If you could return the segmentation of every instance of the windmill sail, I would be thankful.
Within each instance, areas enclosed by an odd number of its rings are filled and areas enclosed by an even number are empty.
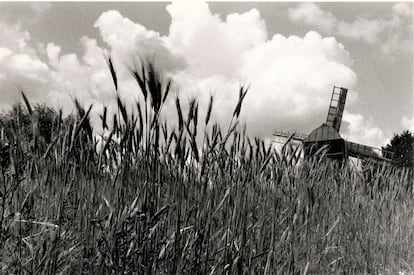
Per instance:
[[[326,122],[327,125],[332,127],[338,131],[339,132],[342,120],[342,117],[345,105],[347,93],[348,90],[346,88],[338,87],[334,86],[332,94]]]
[[[286,139],[290,139],[298,141],[303,141],[307,136],[306,134],[294,132],[284,131],[279,130],[275,130],[273,134],[273,136],[278,137],[284,138]]]
[[[393,152],[388,151],[356,143],[352,142],[346,141],[346,144],[348,155],[352,157],[361,158],[367,158],[381,160],[391,162],[393,162]]]

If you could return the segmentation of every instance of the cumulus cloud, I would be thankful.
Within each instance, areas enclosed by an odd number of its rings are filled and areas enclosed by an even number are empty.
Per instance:
[[[96,41],[85,37],[81,41],[85,51],[84,60],[80,60],[76,54],[61,55],[61,46],[49,42],[45,47],[41,42],[35,48],[28,31],[24,30],[18,25],[8,25],[1,22],[0,29],[4,31],[0,37],[0,90],[1,96],[0,109],[4,110],[12,104],[18,101],[20,97],[20,90],[24,91],[33,102],[48,102],[56,107],[61,108],[67,113],[72,110],[72,96],[80,98],[88,103],[101,98],[108,92],[107,83],[111,84],[107,77],[107,73],[102,73],[106,69],[102,54],[102,49],[96,46]],[[98,73],[106,75],[100,79],[95,78]]]
[[[46,52],[49,59],[49,63],[53,66],[55,67],[58,65],[59,61],[59,57],[61,50],[60,46],[56,45],[53,43],[48,43],[46,48]]]
[[[147,30],[144,26],[133,22],[127,18],[122,16],[118,11],[113,10],[102,13],[93,26],[99,29],[102,39],[110,47],[111,53],[117,57],[121,61],[128,66],[134,65],[130,63],[131,57],[138,55],[142,58],[148,58],[152,59],[156,56],[159,65],[168,71],[181,69],[185,67],[186,63],[182,53],[178,52],[176,48],[167,37],[161,37],[159,33],[151,30]]]
[[[204,77],[215,74],[223,74],[229,76],[237,75],[240,65],[241,57],[244,52],[265,41],[267,37],[267,32],[265,24],[257,10],[253,9],[248,12],[241,14],[229,14],[224,22],[218,16],[211,13],[207,4],[200,1],[177,1],[167,6],[167,10],[170,14],[172,21],[170,26],[168,39],[182,52],[184,52],[195,74]]]
[[[350,98],[356,98],[354,87],[358,79],[352,68],[352,60],[347,50],[334,37],[325,37],[313,30],[302,37],[277,35],[269,38],[265,23],[256,9],[240,14],[229,14],[224,20],[212,13],[206,3],[199,1],[175,1],[167,7],[171,22],[168,35],[163,36],[123,16],[117,11],[108,11],[101,14],[94,24],[105,44],[99,46],[96,39],[83,37],[79,40],[84,52],[81,56],[74,54],[62,54],[61,46],[51,42],[36,48],[32,46],[29,33],[17,27],[6,26],[8,38],[4,41],[0,40],[0,72],[1,94],[6,93],[6,83],[20,83],[31,98],[42,99],[59,107],[65,108],[73,95],[87,104],[93,103],[98,113],[104,104],[114,104],[114,88],[102,53],[106,48],[113,56],[119,79],[119,92],[131,102],[137,99],[137,87],[125,67],[139,64],[139,56],[152,59],[175,81],[175,94],[179,94],[184,102],[195,96],[199,100],[201,112],[206,111],[210,94],[215,96],[212,118],[220,122],[227,122],[237,101],[238,91],[241,84],[252,84],[242,109],[242,119],[246,122],[250,135],[270,138],[274,129],[298,130],[307,133],[324,122],[333,85],[340,85],[350,89]],[[378,143],[383,132],[359,115],[348,113],[347,118],[350,123],[349,135],[364,143],[372,144],[371,139]],[[165,111],[169,119],[174,118],[175,108],[173,102],[169,102]],[[16,88],[9,90],[16,94]]]
[[[314,3],[302,3],[293,8],[289,8],[288,13],[289,11],[289,18],[294,21],[303,22],[309,25],[319,27],[321,30],[329,32],[334,28],[337,23],[337,19],[329,12],[322,10],[319,6]]]
[[[250,79],[252,83],[252,90],[250,95],[246,98],[247,113],[249,124],[256,128],[255,131],[264,134],[266,129],[281,128],[286,124],[306,132],[319,125],[325,117],[331,91],[333,85],[339,85],[352,88],[356,82],[356,74],[348,67],[351,62],[348,54],[341,45],[333,38],[322,38],[317,32],[310,32],[302,38],[292,36],[287,38],[277,34],[269,41],[248,51],[244,56],[243,72],[245,77]]]
[[[198,2],[188,4],[182,1],[173,3],[167,8],[172,18],[169,37],[184,52],[188,53],[190,66],[188,70],[195,77],[204,78],[204,86],[216,91],[220,104],[219,109],[226,110],[236,101],[238,85],[229,85],[236,80],[251,84],[251,89],[245,100],[244,109],[244,116],[251,131],[260,135],[269,135],[274,128],[290,127],[309,131],[316,124],[324,115],[331,89],[333,84],[343,85],[351,88],[356,83],[356,74],[350,69],[351,61],[348,51],[333,38],[324,38],[316,32],[310,32],[304,37],[276,35],[268,41],[266,27],[257,10],[253,9],[243,14],[229,14],[223,22],[218,16],[211,14],[206,3]],[[195,12],[189,14],[187,5],[193,5]],[[227,76],[227,78],[213,76],[215,75]]]
[[[403,44],[403,49],[410,50],[412,46],[411,40],[413,27],[412,18],[413,5],[409,3],[397,3],[392,6],[390,13],[381,17],[374,18],[370,16],[357,17],[354,21],[343,21],[338,19],[329,12],[321,9],[319,6],[313,3],[298,4],[294,7],[289,9],[289,18],[295,22],[302,22],[310,26],[315,27],[322,32],[336,34],[350,39],[364,41],[368,43],[382,43],[383,47],[380,48],[386,53],[395,53],[397,48],[401,50],[401,44]]]
[[[2,105],[4,105],[11,101],[14,101],[18,95],[16,95],[17,84],[25,83],[35,89],[39,89],[48,82],[48,66],[38,58],[36,51],[28,45],[30,38],[30,34],[26,31],[22,30],[19,25],[10,26],[5,24],[0,24],[0,53],[0,91],[2,98]],[[1,110],[5,106],[0,106]]]
[[[252,134],[262,136],[269,136],[275,128],[288,128],[309,131],[324,119],[333,84],[351,88],[355,85],[357,77],[350,67],[352,63],[349,53],[334,37],[326,38],[315,32],[310,32],[303,37],[275,35],[272,39],[268,40],[266,26],[258,11],[254,9],[242,14],[230,14],[223,20],[211,13],[207,4],[200,1],[176,1],[166,7],[172,18],[168,36],[163,36],[127,19],[115,11],[106,12],[99,17],[95,24],[99,29],[104,40],[114,52],[137,52],[142,55],[155,54],[162,64],[168,60],[166,68],[171,71],[180,93],[186,100],[196,96],[201,104],[201,110],[206,107],[210,94],[214,94],[216,114],[212,117],[222,122],[230,116],[237,99],[240,84],[252,84],[243,106],[242,116]]]
[[[368,145],[370,146],[379,147],[383,146],[385,143],[385,139],[384,132],[373,124],[372,118],[365,119],[362,115],[358,114],[350,113],[345,110],[343,117],[344,124],[343,125],[343,137],[350,141]]]

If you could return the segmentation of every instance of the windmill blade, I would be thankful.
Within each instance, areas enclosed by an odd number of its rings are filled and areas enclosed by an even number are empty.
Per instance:
[[[390,162],[394,162],[393,159],[393,152],[388,151],[377,148],[364,145],[352,142],[346,141],[346,146],[348,155],[352,157],[361,158],[368,158],[385,161]]]
[[[299,141],[302,142],[307,136],[306,134],[293,132],[277,130],[275,130],[273,134],[273,136],[281,138],[287,139],[295,141]],[[281,143],[285,143],[286,141],[284,142],[279,142]]]
[[[348,90],[345,88],[334,86],[332,93],[330,105],[328,111],[328,113],[326,123],[327,125],[332,127],[338,131],[339,132],[342,120],[343,113],[344,109]]]

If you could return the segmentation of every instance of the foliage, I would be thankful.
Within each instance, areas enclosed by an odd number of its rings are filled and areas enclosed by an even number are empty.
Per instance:
[[[11,142],[17,134],[28,143],[33,142],[40,142],[48,145],[51,141],[51,135],[53,131],[53,127],[59,118],[59,114],[54,110],[46,105],[37,105],[32,109],[31,105],[27,105],[26,109],[20,104],[16,104],[12,106],[11,110],[6,113],[0,115],[0,123],[3,135],[5,135],[4,139],[8,140]],[[38,131],[38,134],[37,134],[33,131]],[[35,140],[36,137],[39,140]]]
[[[399,134],[394,134],[394,135],[389,144],[388,144],[382,149],[394,152],[393,159],[398,165],[413,168],[414,166],[414,134],[407,130]]]
[[[299,274],[321,274],[342,273],[349,274],[414,272],[414,253],[412,170],[384,165],[377,166],[370,179],[366,179],[363,172],[319,158],[301,161],[298,150],[287,144],[278,152],[262,140],[247,137],[245,131],[237,126],[243,99],[248,89],[242,88],[231,122],[226,131],[206,118],[201,141],[198,137],[198,103],[192,100],[187,115],[182,112],[180,100],[176,99],[178,124],[167,127],[159,116],[171,83],[162,79],[153,66],[144,65],[139,71],[131,71],[146,100],[135,103],[136,113],[129,112],[118,96],[117,101],[119,112],[112,117],[105,108],[101,116],[105,131],[99,139],[90,133],[89,112],[78,103],[78,116],[65,121],[58,119],[51,123],[50,143],[44,148],[28,145],[27,141],[40,140],[42,135],[34,111],[22,123],[18,112],[10,122],[10,134],[4,135],[0,143],[13,140],[5,150],[9,157],[0,176],[0,270],[2,274]],[[116,71],[112,68],[111,73],[117,90]],[[214,108],[211,97],[208,113]],[[28,130],[23,136],[17,133]],[[60,117],[56,111],[52,117]]]

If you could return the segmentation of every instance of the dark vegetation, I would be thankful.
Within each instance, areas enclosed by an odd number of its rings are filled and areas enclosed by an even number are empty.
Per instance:
[[[247,137],[243,128],[238,127],[238,119],[247,89],[242,87],[230,124],[224,131],[210,119],[214,106],[212,97],[204,120],[200,122],[197,101],[191,101],[188,113],[183,113],[180,99],[176,97],[177,123],[172,128],[160,119],[160,113],[169,93],[171,82],[161,77],[150,63],[132,72],[144,100],[136,104],[135,112],[128,112],[125,104],[117,96],[118,114],[110,115],[105,108],[101,116],[102,126],[107,132],[100,140],[93,133],[89,119],[91,106],[84,107],[76,101],[77,115],[66,117],[44,105],[33,107],[24,96],[24,103],[1,117],[0,234],[0,274],[292,274],[395,274],[399,272],[414,272],[414,210],[412,170],[388,165],[374,165],[368,180],[364,171],[355,170],[348,165],[327,161],[319,151],[319,157],[301,161],[299,151],[287,144],[278,152],[261,140]],[[109,59],[109,64],[116,90],[118,85],[115,71]],[[201,123],[205,131],[197,132]]]
[[[394,135],[389,144],[382,148],[389,151],[394,152],[393,159],[397,164],[397,165],[412,168],[414,167],[414,134],[407,130],[399,134],[394,134]]]

